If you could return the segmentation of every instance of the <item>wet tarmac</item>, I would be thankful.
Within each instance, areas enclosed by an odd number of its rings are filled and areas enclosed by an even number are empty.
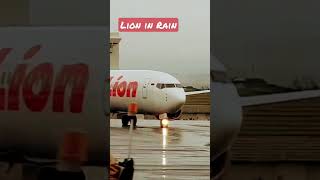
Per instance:
[[[133,130],[131,157],[133,157],[135,161],[135,169],[134,180],[150,179],[161,179],[165,180],[174,179],[186,180],[190,179],[201,180],[210,179],[210,166],[209,168],[210,160],[210,128],[209,121],[170,121],[169,128],[160,128],[159,120],[138,120],[137,128]],[[111,136],[110,145],[112,154],[121,161],[128,157],[129,129],[121,128],[121,120],[117,119],[112,119],[110,124],[112,128],[110,132]]]

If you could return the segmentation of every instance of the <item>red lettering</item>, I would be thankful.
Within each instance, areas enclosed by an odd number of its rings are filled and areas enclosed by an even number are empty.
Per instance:
[[[126,91],[127,83],[128,82],[125,81],[121,82],[117,88],[117,94],[121,97],[123,97],[124,96]]]
[[[37,112],[41,112],[45,107],[47,103],[49,97],[52,84],[53,76],[53,68],[52,64],[46,63],[39,65],[32,70],[33,71],[29,73],[24,82],[23,89],[23,96],[26,106],[32,111]],[[40,84],[38,83],[41,83],[41,87],[39,92],[37,94],[33,91],[36,85]]]
[[[8,54],[11,52],[12,48],[2,48],[0,51],[0,64],[4,61]]]
[[[126,96],[129,97],[130,97],[130,90],[132,92],[131,95],[131,97],[136,97],[137,94],[138,82],[134,81],[135,82],[130,82],[127,89],[127,93]]]
[[[112,90],[112,94],[111,92],[112,96],[116,96],[117,95],[116,92],[117,87],[118,83],[119,82],[116,82],[113,87]]]
[[[119,76],[121,77],[118,77],[116,82],[112,85],[111,83],[110,86],[110,96],[114,96],[125,97],[123,96],[130,97],[136,97],[137,93],[138,86],[138,82],[137,81],[129,82],[129,83],[126,81],[119,82],[119,80],[123,78],[123,76]],[[110,83],[114,77],[112,76],[111,75],[110,80],[111,78]]]
[[[34,46],[27,51],[24,55],[24,60],[29,60],[30,59],[37,54],[40,50],[41,49],[41,45],[37,45],[35,46]]]
[[[118,95],[117,94],[117,90],[119,82],[119,80],[124,76],[120,76],[115,83],[113,87],[112,94],[114,96]]]
[[[20,87],[24,79],[27,67],[27,65],[25,64],[21,64],[17,66],[13,75],[12,80],[10,84],[8,95],[8,110],[18,111],[19,109],[20,89]]]
[[[85,91],[88,81],[89,77],[89,73],[88,66],[84,64],[76,64],[72,65],[67,65],[63,66],[63,67],[57,78],[55,82],[55,86],[53,94],[53,111],[56,112],[63,112],[64,110],[64,102],[65,92],[67,85],[71,85],[72,83],[72,87],[70,99],[69,103],[70,107],[70,111],[74,113],[78,113],[82,112],[82,107],[84,100],[84,95]]]
[[[82,112],[86,89],[89,79],[89,72],[88,65],[84,64],[80,64],[66,65],[62,66],[61,70],[57,75],[56,80],[54,76],[53,64],[49,63],[43,63],[30,70],[30,73],[27,74],[27,64],[20,64],[16,66],[12,76],[10,75],[10,83],[8,88],[4,87],[0,88],[0,111],[2,110],[19,111],[21,107],[22,102],[20,102],[21,98],[22,98],[26,106],[30,111],[37,112],[42,112],[47,105],[52,91],[53,92],[52,103],[52,112],[64,112],[65,99],[67,99],[67,103],[72,113],[78,113]],[[39,53],[42,47],[41,45],[35,45],[29,49],[24,53],[23,60],[29,60]],[[11,48],[2,48],[0,51],[0,64],[4,62],[8,55],[13,49]],[[70,94],[66,95],[66,92],[70,90]],[[55,84],[53,88],[53,80]],[[22,97],[20,97],[21,92],[22,93]]]

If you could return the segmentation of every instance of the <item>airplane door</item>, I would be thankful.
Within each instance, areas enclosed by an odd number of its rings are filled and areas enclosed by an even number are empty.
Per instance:
[[[148,99],[148,89],[150,81],[149,77],[148,79],[145,79],[142,89],[142,95],[143,99]]]

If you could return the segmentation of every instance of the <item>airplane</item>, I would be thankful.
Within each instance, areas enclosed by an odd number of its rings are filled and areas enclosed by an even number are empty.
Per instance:
[[[126,111],[127,103],[132,101],[139,103],[139,113],[143,112],[154,114],[160,118],[161,114],[167,114],[168,118],[179,118],[181,107],[185,100],[185,94],[178,80],[168,74],[154,71],[110,71],[106,66],[106,61],[108,54],[105,50],[105,37],[109,29],[105,27],[6,27],[0,29],[0,79],[0,161],[9,161],[23,163],[32,161],[38,163],[47,162],[58,163],[57,155],[61,145],[62,138],[66,133],[76,131],[85,132],[88,141],[87,158],[84,165],[104,167],[108,166],[108,136],[107,127],[111,110]],[[114,84],[109,95],[108,83]],[[128,91],[124,92],[125,81],[127,81]],[[157,108],[154,112],[150,107]],[[126,98],[129,102],[123,102]],[[146,78],[150,80],[145,83]]]
[[[138,113],[155,115],[160,121],[160,127],[168,127],[168,120],[180,119],[182,112],[182,108],[186,101],[186,96],[196,94],[207,93],[211,90],[196,91],[190,92],[185,92],[180,82],[174,77],[166,73],[157,71],[147,70],[110,70],[110,107],[111,112],[120,114],[122,120],[122,124],[124,127],[128,125],[130,118],[127,113],[129,104],[133,102],[138,104]],[[135,115],[133,119],[134,126],[136,126],[137,119]]]
[[[211,147],[210,151],[211,161],[211,179],[216,180],[221,179],[230,163],[231,155],[231,148],[240,131],[242,120],[242,107],[249,106],[267,104],[281,102],[318,97],[320,97],[320,90],[315,90],[295,92],[283,93],[276,94],[245,97],[240,97],[234,84],[230,80],[227,75],[227,70],[221,62],[216,57],[212,56],[211,67],[211,88],[213,92],[211,96],[212,107],[211,118],[211,136],[210,141]]]

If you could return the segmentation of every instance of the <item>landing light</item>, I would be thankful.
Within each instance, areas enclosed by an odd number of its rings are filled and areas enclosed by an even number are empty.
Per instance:
[[[167,127],[169,123],[168,119],[164,119],[160,122],[162,123],[162,127]]]

